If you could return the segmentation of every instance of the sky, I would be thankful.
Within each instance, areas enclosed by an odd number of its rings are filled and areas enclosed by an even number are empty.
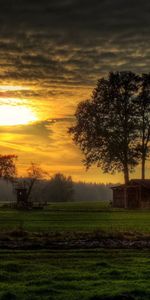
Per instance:
[[[0,154],[7,154],[12,153],[18,155],[18,171],[20,175],[24,175],[30,162],[39,163],[43,169],[47,170],[50,176],[57,172],[61,172],[67,175],[72,175],[73,179],[91,182],[119,182],[123,179],[121,174],[111,175],[102,173],[100,169],[93,167],[87,172],[82,164],[83,156],[77,146],[73,144],[71,137],[67,134],[68,128],[74,123],[74,114],[78,103],[83,100],[89,99],[98,79],[107,75],[109,71],[117,71],[130,70],[138,73],[149,72],[150,60],[150,0],[39,0],[0,0],[0,125]],[[139,167],[133,177],[139,177]]]

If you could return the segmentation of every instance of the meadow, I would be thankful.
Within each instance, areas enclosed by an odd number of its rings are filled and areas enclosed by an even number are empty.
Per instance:
[[[150,277],[150,254],[148,250],[126,249],[106,249],[95,248],[91,249],[83,248],[75,248],[68,250],[61,246],[58,250],[37,249],[32,247],[30,251],[27,246],[26,250],[0,250],[0,300],[69,300],[120,300],[146,300],[150,299],[150,289],[149,285]],[[150,211],[144,211],[137,210],[133,211],[112,209],[108,202],[69,202],[67,203],[51,203],[43,210],[36,210],[26,211],[11,209],[5,205],[0,208],[0,225],[1,239],[4,238],[1,242],[1,246],[5,239],[5,232],[13,232],[9,240],[13,242],[16,237],[17,229],[21,232],[29,231],[29,235],[33,233],[43,234],[48,233],[54,233],[54,238],[59,237],[58,232],[62,233],[62,238],[68,236],[71,238],[78,234],[86,234],[103,231],[107,233],[116,232],[127,232],[150,233]]]
[[[0,207],[0,230],[3,231],[11,230],[21,228],[24,230],[32,232],[72,232],[89,232],[97,230],[101,230],[109,232],[116,231],[134,231],[144,233],[150,233],[150,211],[146,210],[117,210],[111,208],[108,202],[70,202],[66,203],[52,203],[48,205],[48,207],[43,210],[38,210],[24,211],[12,209],[5,207]]]
[[[148,251],[124,250],[100,250],[96,249],[91,251],[90,250],[54,251],[0,251],[0,300],[51,300],[82,300],[117,300],[122,299],[138,300],[142,299],[146,300],[150,299],[150,288],[149,284],[150,278],[150,254]]]

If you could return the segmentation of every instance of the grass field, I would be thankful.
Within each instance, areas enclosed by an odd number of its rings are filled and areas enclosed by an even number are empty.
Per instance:
[[[16,252],[4,251],[0,251],[0,300],[37,300],[41,299],[46,300],[81,300],[128,299],[142,299],[146,300],[150,299],[150,253],[146,251],[118,250],[106,251],[108,250],[76,251],[58,251],[52,252],[40,251],[20,251]]]
[[[150,299],[150,253],[145,250],[115,250],[100,249],[84,250],[78,249],[67,250],[61,249],[59,250],[28,250],[24,251],[0,250],[0,300],[87,300],[146,300]],[[3,239],[5,236],[5,231],[12,231],[19,228],[32,232],[61,232],[69,237],[69,233],[82,233],[82,234],[96,230],[103,230],[107,232],[129,231],[143,233],[150,233],[150,211],[139,211],[115,210],[110,208],[106,202],[91,202],[89,203],[56,203],[50,204],[44,211],[19,211],[2,207],[0,210],[0,231],[4,233]]]
[[[25,230],[32,231],[68,231],[83,231],[83,232],[96,230],[113,231],[136,231],[144,233],[150,232],[150,211],[144,211],[137,210],[133,211],[129,210],[114,210],[109,207],[107,202],[92,202],[88,203],[82,202],[84,203],[55,203],[49,205],[46,209],[39,211],[38,210],[32,211],[20,211],[4,208],[0,208],[0,230],[12,230],[16,228],[21,227]]]

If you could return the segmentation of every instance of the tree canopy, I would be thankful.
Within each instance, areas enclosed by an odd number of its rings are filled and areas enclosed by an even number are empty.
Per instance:
[[[146,93],[148,99],[149,92],[148,87],[149,86],[148,75],[143,75],[142,77],[131,72],[110,72],[107,78],[101,78],[97,83],[90,100],[84,101],[78,105],[75,115],[75,125],[68,130],[72,134],[74,142],[79,146],[84,155],[84,165],[88,168],[93,164],[95,164],[105,172],[109,173],[120,172],[120,171],[124,173],[124,177],[126,184],[129,180],[129,172],[133,171],[135,167],[139,162],[141,156],[139,149],[142,151],[140,133],[142,130],[142,120],[140,112],[142,100],[144,98]]]
[[[140,141],[139,145],[139,149],[141,157],[142,163],[142,168],[141,172],[142,178],[143,180],[145,177],[145,163],[150,153],[150,73],[148,74],[143,74],[141,78],[140,92],[139,93],[138,97],[139,103],[138,101],[139,115],[139,121],[140,119],[139,125]]]
[[[50,201],[63,202],[71,201],[73,198],[74,191],[73,184],[71,176],[66,177],[66,176],[60,173],[56,173],[51,179],[48,185],[49,195],[49,199]]]
[[[33,162],[31,162],[31,163],[28,169],[27,168],[28,179],[26,181],[27,186],[28,190],[27,195],[27,200],[28,200],[30,196],[31,198],[31,193],[35,184],[37,181],[42,179],[46,174],[46,172],[37,164]]]
[[[17,156],[15,155],[0,155],[0,178],[2,178],[6,180],[12,181],[16,175],[16,162]]]

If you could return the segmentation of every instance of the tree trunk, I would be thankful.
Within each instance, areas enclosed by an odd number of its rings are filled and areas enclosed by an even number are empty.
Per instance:
[[[142,155],[142,179],[145,179],[145,164],[146,158],[145,160],[145,155]]]
[[[142,163],[141,178],[141,179],[145,179],[145,164],[146,158],[145,139],[146,139],[145,134],[145,110],[143,110],[142,117],[142,159],[141,157]]]
[[[124,169],[124,179],[126,186],[128,184],[129,180],[129,173],[128,166],[125,166]]]
[[[26,200],[27,198],[27,202],[28,202],[30,194],[31,194],[32,189],[35,182],[35,180],[32,180],[30,183],[27,195],[27,196]]]

